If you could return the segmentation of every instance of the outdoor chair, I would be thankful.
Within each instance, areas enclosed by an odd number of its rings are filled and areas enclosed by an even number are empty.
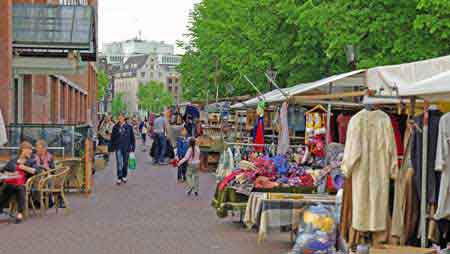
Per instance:
[[[37,210],[35,205],[35,201],[34,197],[42,195],[39,190],[39,182],[50,174],[54,172],[56,170],[51,170],[49,171],[45,171],[33,176],[28,179],[25,185],[26,191],[25,201],[25,205],[24,218],[28,218],[30,214],[30,207],[33,212],[35,216]]]
[[[65,205],[65,209],[66,215],[69,211],[69,203],[65,195],[64,188],[65,182],[68,174],[70,170],[68,167],[58,167],[54,173],[47,176],[40,180],[39,185],[39,192],[41,193],[40,200],[41,215],[45,214],[45,210],[48,206],[49,200],[49,194],[52,194],[54,199],[57,200],[61,198]],[[58,212],[59,206],[55,204],[56,213]]]
[[[68,159],[60,161],[56,162],[57,167],[68,167],[69,171],[67,177],[66,187],[72,189],[81,189],[81,188],[83,184],[83,178],[82,173],[83,161],[79,159]]]

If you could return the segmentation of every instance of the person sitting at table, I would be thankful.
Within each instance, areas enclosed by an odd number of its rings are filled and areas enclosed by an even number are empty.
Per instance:
[[[11,199],[15,199],[17,203],[18,209],[15,220],[15,223],[21,223],[23,219],[23,214],[25,207],[25,197],[26,191],[25,187],[26,179],[26,174],[34,175],[37,171],[36,169],[30,166],[31,164],[30,160],[32,155],[32,145],[28,142],[25,141],[21,143],[18,157],[10,160],[2,170],[1,169],[2,173],[11,176],[15,176],[15,178],[6,180],[4,182],[5,186],[2,193],[0,195],[0,208],[2,209],[8,206]]]
[[[52,154],[48,151],[48,147],[46,142],[45,141],[41,139],[36,142],[36,153],[34,154],[33,161],[36,167],[37,167],[43,170],[50,170],[55,169],[55,163]],[[39,207],[40,203],[39,201],[40,199],[39,193],[35,192],[33,192],[32,197],[36,207]],[[54,203],[53,197],[50,192],[49,199],[49,204],[50,208],[53,207]],[[59,197],[59,206],[60,208],[64,208],[63,200]]]
[[[55,165],[52,154],[48,152],[48,147],[45,141],[43,140],[38,140],[36,143],[36,152],[34,156],[35,164],[45,170],[50,170],[55,168]]]

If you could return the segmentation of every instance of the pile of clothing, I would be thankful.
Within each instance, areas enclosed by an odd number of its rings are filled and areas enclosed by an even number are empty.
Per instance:
[[[336,155],[328,160],[323,159],[318,163],[321,165],[316,165],[317,161],[310,163],[310,161],[296,161],[292,155],[278,155],[271,157],[264,155],[254,158],[249,161],[243,160],[237,165],[236,169],[226,176],[220,181],[218,186],[221,191],[228,187],[232,187],[236,189],[242,189],[251,190],[252,188],[261,189],[271,189],[279,187],[305,187],[313,189],[318,188],[323,192],[328,191],[335,191],[343,187],[343,177],[339,167],[340,163],[341,154],[334,152]],[[330,164],[325,166],[327,160]]]

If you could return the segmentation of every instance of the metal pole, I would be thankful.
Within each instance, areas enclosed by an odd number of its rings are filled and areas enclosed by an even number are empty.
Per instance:
[[[282,90],[270,76],[266,73],[265,74],[266,78],[275,86],[286,99],[289,99],[289,95]]]
[[[216,103],[218,103],[219,92],[219,88],[217,83],[217,79],[218,65],[218,59],[216,59],[215,74],[215,78],[216,94]]]
[[[427,101],[425,101],[424,110],[423,120],[422,145],[422,161],[421,184],[421,197],[420,212],[421,210],[420,224],[421,246],[425,248],[427,245],[427,228],[426,230],[427,213],[426,209],[427,203],[427,163],[428,157],[427,159],[428,145],[428,132],[429,118],[428,107],[429,105]]]
[[[328,135],[331,125],[331,104],[328,104],[327,109],[327,121],[326,138],[326,142],[325,147],[328,148],[329,140],[330,142],[329,138],[329,135]]]
[[[260,96],[258,97],[263,97],[261,98],[265,99],[264,96],[260,91],[253,83],[253,82],[250,81],[246,75],[244,75],[244,77],[252,86],[259,94]]]

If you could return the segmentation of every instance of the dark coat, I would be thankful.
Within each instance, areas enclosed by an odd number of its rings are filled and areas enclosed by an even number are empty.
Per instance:
[[[166,149],[165,157],[170,159],[174,159],[175,157],[174,149],[169,139],[166,139],[167,144]],[[149,155],[154,159],[157,153],[157,150],[156,150],[159,144],[159,139],[153,139],[152,147],[151,147]]]
[[[114,125],[111,136],[111,144],[110,151],[115,151],[119,149],[123,150],[121,151],[131,152],[135,150],[135,137],[133,129],[134,128],[127,123],[125,123],[122,128],[123,128],[122,134],[120,131],[121,128],[120,123],[118,123]]]

